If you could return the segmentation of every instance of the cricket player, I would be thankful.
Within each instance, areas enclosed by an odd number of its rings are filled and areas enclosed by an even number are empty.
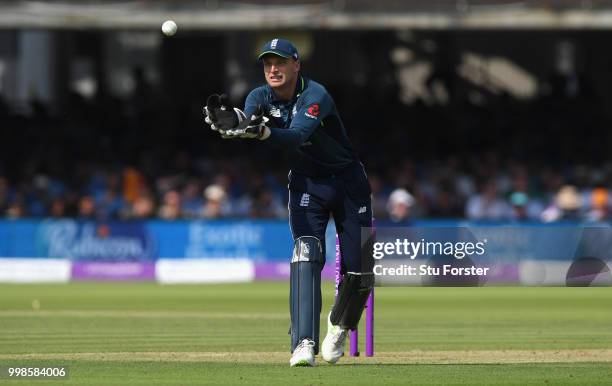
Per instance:
[[[325,263],[325,233],[329,218],[333,216],[339,237],[342,256],[342,279],[336,301],[328,317],[328,332],[320,348],[324,361],[334,363],[344,354],[344,345],[348,330],[357,326],[374,282],[372,258],[361,254],[361,227],[371,227],[372,221],[370,186],[365,172],[350,143],[333,99],[322,85],[302,75],[298,51],[290,41],[278,38],[267,42],[259,54],[267,84],[254,89],[247,97],[243,111],[228,104],[226,96],[210,95],[205,108],[206,122],[225,139],[242,138],[260,141],[281,150],[289,152],[291,167],[289,174],[289,221],[294,243],[290,266],[291,366],[313,366],[319,350],[319,326],[321,307],[321,271]]]

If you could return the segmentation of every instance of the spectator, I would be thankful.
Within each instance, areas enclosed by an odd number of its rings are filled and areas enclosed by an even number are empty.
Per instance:
[[[184,218],[197,218],[201,209],[203,204],[203,200],[200,193],[201,191],[201,185],[197,179],[190,179],[185,186],[182,192],[181,201],[181,212]]]
[[[510,209],[506,202],[499,197],[497,186],[495,180],[491,179],[485,183],[481,193],[473,196],[469,198],[466,208],[466,214],[469,220],[499,220],[508,219],[510,216]]]
[[[383,218],[387,217],[386,205],[388,197],[388,191],[386,192],[383,191],[384,187],[380,176],[374,173],[369,173],[368,178],[370,182],[372,194],[372,212],[374,218]]]
[[[206,200],[204,207],[202,211],[202,217],[209,219],[214,219],[223,217],[227,215],[227,213],[224,209],[228,208],[226,205],[227,195],[224,189],[219,185],[214,184],[207,187],[204,192],[204,196]]]
[[[51,217],[55,218],[59,218],[66,217],[66,203],[64,199],[60,197],[55,197],[51,202],[49,213]]]
[[[26,213],[22,197],[18,195],[10,203],[6,211],[6,215],[8,218],[15,219],[21,218],[26,216]]]
[[[251,211],[250,216],[254,218],[285,218],[287,213],[279,198],[275,196],[271,190],[267,189],[261,189],[253,194],[253,199],[251,205]]]
[[[402,188],[398,188],[391,193],[387,205],[387,209],[391,222],[397,225],[408,225],[410,222],[410,211],[415,202],[414,197],[406,190]]]
[[[96,216],[96,210],[94,198],[90,196],[83,196],[79,199],[78,206],[78,218],[82,220],[94,220]]]
[[[565,185],[560,189],[556,195],[553,203],[547,208],[543,212],[541,216],[542,221],[547,222],[566,220],[578,220],[582,206],[582,199],[575,186],[569,185]]]
[[[131,206],[127,212],[125,217],[139,220],[152,218],[155,213],[155,203],[153,199],[151,194],[147,191],[143,189],[135,199]]]
[[[136,169],[132,167],[127,167],[123,172],[123,196],[127,202],[132,203],[140,196],[140,192],[145,185],[144,179],[141,173]]]
[[[509,200],[511,207],[511,211],[509,219],[517,221],[537,221],[543,209],[541,204],[538,200],[532,199],[524,192],[520,191],[515,191],[510,195]]]
[[[125,210],[127,205],[127,204],[120,192],[121,191],[120,180],[120,176],[116,174],[109,174],[105,179],[102,187],[97,195],[96,201],[97,217],[104,220],[113,219],[118,219]]]
[[[602,221],[610,219],[610,211],[609,192],[607,188],[600,187],[593,190],[590,195],[590,209],[585,217],[589,221]]]
[[[181,197],[177,190],[170,190],[164,194],[163,201],[158,213],[158,217],[165,220],[175,220],[181,217]]]
[[[519,221],[525,221],[529,219],[527,211],[527,205],[529,200],[527,195],[522,192],[513,192],[510,197],[510,201],[512,208],[513,212],[510,217],[514,220]]]

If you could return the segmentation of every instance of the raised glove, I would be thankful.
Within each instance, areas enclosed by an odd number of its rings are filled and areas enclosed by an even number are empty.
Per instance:
[[[249,119],[243,120],[235,129],[226,131],[225,135],[228,136],[242,138],[263,140],[268,138],[271,132],[269,128],[266,124],[270,120],[264,115],[263,110],[260,105]]]
[[[239,124],[245,120],[245,115],[241,110],[234,107],[229,103],[227,95],[223,94],[221,95],[213,94],[208,97],[203,113],[206,115],[205,122],[211,126],[211,129],[219,132],[223,135],[229,130],[237,128]]]

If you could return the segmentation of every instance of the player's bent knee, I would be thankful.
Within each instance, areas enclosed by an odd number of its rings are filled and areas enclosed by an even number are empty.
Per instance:
[[[310,262],[323,264],[325,261],[325,256],[322,249],[322,243],[317,237],[311,236],[301,236],[296,239],[294,243],[294,248],[291,263],[304,262]]]
[[[330,318],[332,324],[345,328],[354,329],[358,324],[366,302],[369,295],[374,285],[374,277],[373,273],[357,273],[349,272],[344,275],[339,287],[338,294]]]

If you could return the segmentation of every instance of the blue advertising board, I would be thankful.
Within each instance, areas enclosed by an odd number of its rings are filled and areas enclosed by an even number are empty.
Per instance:
[[[93,222],[70,219],[55,220],[0,220],[0,257],[11,258],[62,258],[74,261],[139,262],[151,262],[159,259],[208,258],[239,258],[257,261],[287,262],[294,244],[286,220],[228,220],[206,221],[160,221]],[[605,226],[585,228],[581,224],[569,223],[553,225],[531,224],[513,225],[475,224],[462,221],[451,222],[421,221],[406,229],[419,229],[427,234],[428,227],[441,227],[457,229],[467,229],[475,238],[488,238],[487,254],[496,258],[513,260],[512,255],[535,259],[570,260],[578,254],[583,255],[594,255],[609,261],[612,249],[612,228]],[[335,241],[335,229],[331,221],[326,237],[328,257],[333,256]],[[439,233],[440,228],[430,230]],[[381,221],[378,228],[385,226]]]
[[[275,260],[284,261],[290,253],[293,243],[286,221],[184,221],[168,222],[162,221],[94,222],[63,219],[59,220],[0,220],[0,257],[62,258],[74,261],[153,261],[159,258],[169,259],[186,258],[246,258],[254,260]]]

